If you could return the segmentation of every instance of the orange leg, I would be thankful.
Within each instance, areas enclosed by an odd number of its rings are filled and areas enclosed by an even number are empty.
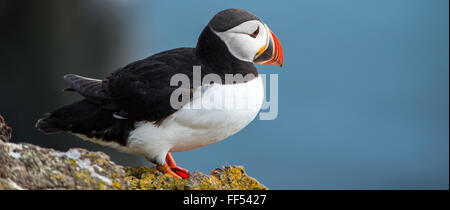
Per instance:
[[[177,166],[170,152],[168,152],[166,156],[166,162],[168,165],[172,170],[181,171],[187,174],[189,174],[189,171],[183,168]]]
[[[166,156],[166,163],[157,166],[157,169],[164,173],[167,173],[171,175],[176,178],[180,179],[187,178],[190,176],[189,171],[183,168],[177,166],[170,152],[168,152]]]

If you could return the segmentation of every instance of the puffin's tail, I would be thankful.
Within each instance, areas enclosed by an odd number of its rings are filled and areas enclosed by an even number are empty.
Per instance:
[[[84,99],[62,107],[49,114],[45,114],[43,118],[39,119],[36,124],[36,128],[45,133],[48,134],[56,133],[62,131],[69,132],[75,134],[81,134],[87,137],[99,139],[106,141],[116,141],[121,144],[125,145],[129,133],[134,127],[134,121],[126,119],[118,119],[114,117],[114,110],[106,109],[101,105],[91,102],[90,100]]]
[[[75,91],[86,98],[85,99],[62,107],[50,114],[50,113],[45,114],[44,117],[38,120],[35,127],[47,134],[51,133],[55,133],[59,131],[85,131],[85,129],[103,129],[107,126],[110,126],[111,122],[109,119],[111,115],[111,111],[107,109],[102,109],[102,107],[110,101],[102,86],[102,81],[73,74],[69,74],[64,76],[65,81],[69,87],[64,89],[66,91]],[[103,123],[97,124],[89,124],[93,121],[100,121]]]
[[[59,132],[61,130],[53,125],[52,121],[54,121],[54,118],[51,118],[51,114],[50,113],[46,113],[46,114],[36,122],[35,127],[39,130],[46,134],[50,134]]]
[[[65,76],[64,79],[69,87],[63,90],[70,91],[75,91],[85,97],[85,99],[62,107],[58,109],[50,114],[45,114],[43,118],[39,119],[36,124],[36,128],[47,134],[56,133],[60,131],[69,132],[75,134],[80,134],[88,138],[93,138],[105,141],[114,141],[122,145],[126,145],[129,132],[134,128],[134,121],[123,116],[115,113],[121,111],[119,107],[111,102],[107,94],[103,89],[103,81],[71,74]]]
[[[45,133],[49,134],[54,133],[61,131],[66,131],[74,133],[84,133],[93,131],[98,130],[96,131],[105,129],[109,127],[113,124],[113,111],[104,109],[98,104],[93,103],[85,99],[62,107],[56,110],[50,114],[48,113],[44,115],[44,117],[38,120],[35,126],[40,130]]]

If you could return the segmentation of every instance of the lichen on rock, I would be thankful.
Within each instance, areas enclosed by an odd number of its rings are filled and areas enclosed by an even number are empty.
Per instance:
[[[179,180],[167,174],[163,174],[154,167],[150,168],[146,167],[133,168],[131,167],[125,168],[129,176],[127,178],[130,182],[132,186],[132,189],[145,190],[157,189],[184,190],[268,190],[265,186],[261,184],[255,179],[248,176],[242,166],[225,166],[219,169],[216,169],[212,175],[206,175],[197,171],[191,174],[190,178]]]

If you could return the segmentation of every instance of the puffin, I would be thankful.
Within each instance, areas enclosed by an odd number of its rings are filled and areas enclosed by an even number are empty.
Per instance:
[[[277,37],[262,20],[250,12],[242,9],[231,8],[219,12],[209,21],[200,34],[195,48],[178,48],[161,52],[130,63],[116,70],[103,79],[95,79],[72,74],[65,75],[64,80],[67,85],[64,91],[75,92],[82,96],[81,100],[61,107],[50,113],[46,114],[36,122],[36,128],[46,134],[65,132],[75,135],[85,140],[114,148],[122,152],[141,155],[156,165],[157,169],[180,179],[189,177],[189,171],[176,165],[171,153],[191,150],[212,144],[225,139],[246,127],[258,114],[264,98],[264,90],[261,78],[254,64],[261,64],[282,66],[283,60],[282,49]],[[183,84],[173,78],[181,78],[187,81]],[[204,81],[207,77],[215,79]]]

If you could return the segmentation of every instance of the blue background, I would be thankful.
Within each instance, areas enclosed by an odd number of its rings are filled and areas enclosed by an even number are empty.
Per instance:
[[[107,68],[89,70],[86,76],[104,76],[118,67],[161,51],[179,47],[194,47],[200,32],[214,14],[226,8],[238,8],[247,9],[261,18],[279,38],[283,48],[284,68],[273,66],[257,66],[262,74],[279,74],[279,104],[278,119],[270,121],[255,120],[247,128],[221,142],[196,150],[174,154],[175,159],[181,167],[206,173],[223,165],[243,165],[249,175],[254,177],[271,189],[448,189],[449,173],[449,0],[376,0],[368,1],[354,0],[250,1],[115,1],[98,1],[87,3],[89,10],[101,12],[107,3],[116,11],[114,20],[124,23],[120,30],[123,35],[118,57],[108,60]],[[113,150],[96,147],[111,155],[114,161],[124,164],[134,165],[149,164],[141,157],[117,154]],[[62,94],[58,91],[64,86],[61,77],[66,73],[80,73],[79,63],[73,62],[55,74],[54,96]],[[26,141],[27,137],[18,124],[21,115],[7,109],[6,117],[16,129],[16,139]],[[71,100],[64,98],[37,110],[34,120],[41,114]],[[36,133],[42,144],[51,147],[56,140]],[[59,134],[56,138],[76,139],[67,134]],[[82,60],[88,57],[81,52],[73,52]],[[31,122],[25,129],[34,129]],[[70,24],[65,30],[70,30]]]

